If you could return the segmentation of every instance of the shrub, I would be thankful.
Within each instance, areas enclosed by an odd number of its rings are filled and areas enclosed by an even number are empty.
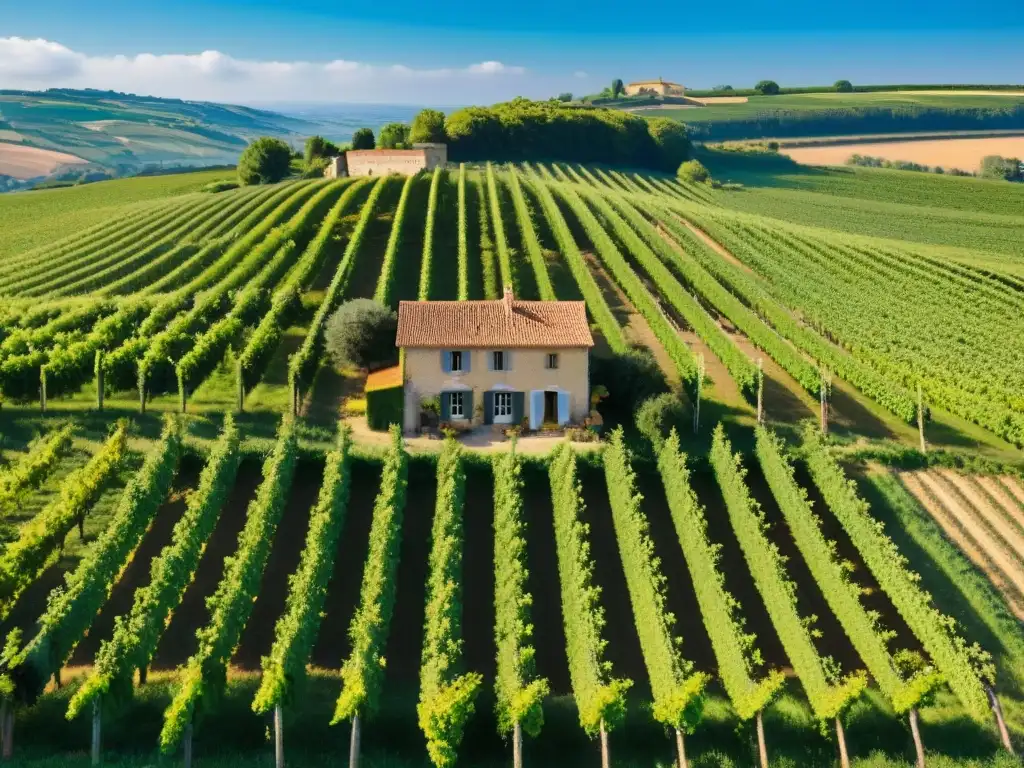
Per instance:
[[[365,407],[368,426],[373,431],[387,431],[392,424],[396,424],[401,428],[403,424],[404,404],[404,390],[402,386],[367,391],[365,397]]]
[[[304,152],[304,162],[308,166],[314,161],[321,158],[329,158],[340,154],[339,146],[319,135],[315,135],[308,138],[305,143]]]
[[[573,99],[573,94],[569,92],[563,92],[556,97],[558,101],[563,102],[571,102]]]
[[[414,117],[408,137],[409,143],[447,143],[447,136],[445,128],[445,114],[435,109],[424,109]]]
[[[246,148],[239,159],[238,166],[239,181],[245,185],[262,184],[278,182],[290,173],[291,150],[287,144],[279,139],[268,137],[262,137],[257,139]]]
[[[842,79],[835,82],[834,87],[837,92],[847,93],[853,92],[854,89],[852,83],[848,80]]]
[[[631,420],[640,403],[652,396],[669,390],[664,375],[648,349],[630,349],[622,354],[607,356],[595,355],[591,361],[591,387],[604,386],[609,396],[602,400],[600,408],[602,415],[613,422]]]
[[[648,120],[648,130],[661,156],[661,166],[667,168],[673,167],[678,163],[685,160],[689,155],[690,145],[685,125],[677,121],[666,118],[653,118]]]
[[[370,128],[359,128],[354,133],[352,137],[351,144],[353,150],[361,150],[374,149],[376,144],[373,132]]]
[[[394,346],[397,329],[397,316],[395,312],[370,299],[355,299],[341,305],[328,321],[325,331],[325,345],[329,354],[338,366],[352,365],[363,368],[392,362],[397,354]]]
[[[1000,179],[1010,181],[1020,181],[1024,180],[1021,160],[1017,158],[1009,158],[996,155],[983,156],[980,166],[980,177],[990,179]]]
[[[202,188],[201,192],[212,193],[217,193],[234,189],[237,189],[239,186],[238,182],[234,181],[223,180],[209,183]]]
[[[393,122],[385,125],[380,129],[377,144],[379,148],[386,149],[402,149],[410,147],[410,129],[409,125],[403,123]]]
[[[761,80],[754,87],[755,91],[762,95],[777,95],[780,91],[780,87],[775,81],[769,80]]]
[[[682,163],[677,170],[677,175],[682,181],[692,183],[705,183],[712,179],[708,170],[699,160],[689,160]]]
[[[665,440],[674,428],[682,433],[687,423],[687,412],[684,403],[675,393],[666,392],[649,398],[642,402],[636,413],[635,422],[638,431],[652,443],[656,453],[660,452]]]

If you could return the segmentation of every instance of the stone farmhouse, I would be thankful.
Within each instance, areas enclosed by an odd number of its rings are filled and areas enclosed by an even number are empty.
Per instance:
[[[422,403],[438,397],[441,422],[456,425],[527,424],[532,430],[548,424],[580,423],[590,411],[589,352],[593,344],[583,301],[520,301],[507,290],[504,299],[484,301],[400,301],[396,343],[403,355],[404,429],[412,432],[421,426]]]
[[[332,158],[324,174],[329,178],[338,178],[346,176],[370,176],[395,174],[412,175],[420,171],[430,171],[437,167],[447,165],[447,145],[442,143],[419,143],[413,145],[413,149],[391,149],[351,150],[340,156]]]
[[[663,96],[682,97],[685,95],[685,89],[683,85],[666,81],[660,78],[653,80],[632,82],[625,86],[625,95],[630,96],[646,93],[651,93]]]

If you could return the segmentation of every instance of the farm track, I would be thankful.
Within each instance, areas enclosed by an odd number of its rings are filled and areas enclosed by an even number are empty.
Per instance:
[[[900,478],[904,485],[939,524],[948,536],[987,576],[1001,593],[1016,616],[1024,621],[1024,594],[1012,575],[1015,565],[1004,555],[1000,555],[1001,547],[996,544],[969,512],[962,511],[942,488],[926,481],[923,473],[901,473]]]

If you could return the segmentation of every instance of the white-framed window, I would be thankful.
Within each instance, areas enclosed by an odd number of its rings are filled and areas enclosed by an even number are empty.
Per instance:
[[[545,368],[551,370],[558,369],[559,365],[559,357],[558,353],[547,353],[545,361]]]
[[[464,368],[463,356],[463,352],[459,350],[450,352],[450,368],[451,372],[463,372]]]
[[[492,352],[492,369],[495,371],[502,371],[506,370],[506,364],[507,362],[505,352],[501,350],[496,350]]]
[[[512,392],[494,392],[493,406],[494,410],[493,419],[495,423],[509,423],[512,419]]]
[[[463,392],[449,392],[450,399],[449,404],[449,416],[453,419],[461,419],[465,418],[465,400]]]

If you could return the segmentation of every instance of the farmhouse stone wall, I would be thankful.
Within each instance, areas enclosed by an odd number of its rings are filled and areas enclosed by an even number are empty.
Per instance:
[[[412,175],[422,170],[432,170],[447,163],[447,148],[445,144],[418,144],[411,150],[354,150],[346,153],[347,173],[351,176],[366,176],[396,174]]]
[[[570,421],[579,423],[590,414],[589,367],[589,350],[584,348],[555,348],[551,349],[515,348],[506,351],[511,357],[511,371],[489,371],[488,357],[494,349],[470,349],[469,372],[445,372],[442,363],[442,350],[434,348],[405,348],[404,353],[405,431],[415,431],[419,426],[420,402],[448,391],[472,391],[474,408],[484,403],[484,391],[516,391],[525,393],[524,418],[530,418],[531,399],[530,392],[538,390],[569,393]],[[546,369],[546,358],[549,353],[558,353],[558,369]],[[483,423],[482,408],[479,413],[472,414],[471,420],[474,425]]]
[[[326,178],[335,179],[344,177],[348,175],[346,159],[345,155],[342,155],[330,158],[329,162],[325,170],[324,174]]]
[[[630,83],[625,86],[625,95],[631,96],[646,92],[653,93],[664,96],[683,96],[685,92],[684,87],[674,83],[658,81],[645,81],[641,82]]]

